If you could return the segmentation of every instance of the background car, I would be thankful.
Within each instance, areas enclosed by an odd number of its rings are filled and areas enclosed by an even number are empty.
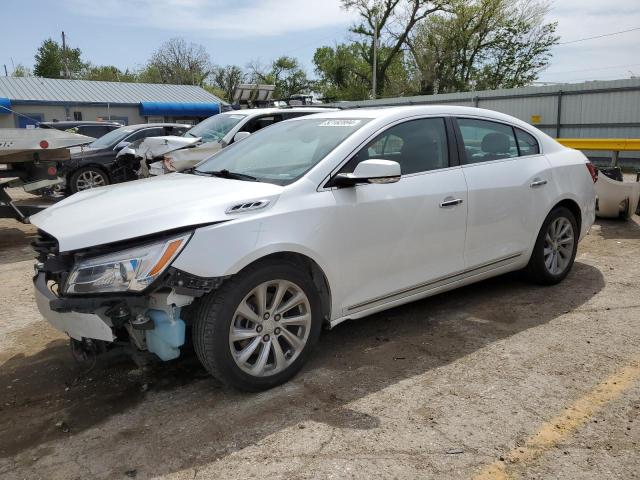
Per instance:
[[[132,142],[149,137],[172,135],[179,135],[189,130],[189,125],[168,123],[157,123],[155,124],[140,124],[121,127],[108,133],[86,146],[71,149],[71,158],[63,164],[61,173],[66,179],[67,190],[72,193],[113,183],[113,167],[118,152]]]
[[[99,138],[108,133],[123,126],[121,123],[108,121],[59,121],[55,122],[41,122],[38,124],[38,128],[50,128],[79,134],[95,138]]]
[[[178,137],[155,138],[142,142],[135,156],[146,159],[147,163],[162,162],[151,167],[149,171],[151,175],[163,174],[169,171],[182,171],[191,167],[225,147],[246,136],[268,126],[281,121],[312,114],[336,110],[332,108],[314,107],[265,108],[238,110],[226,112],[213,116],[201,122],[186,132],[182,138]],[[147,172],[142,172],[143,176],[147,176]]]

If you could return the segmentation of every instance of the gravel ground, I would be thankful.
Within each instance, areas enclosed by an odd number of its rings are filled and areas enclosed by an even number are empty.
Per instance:
[[[258,394],[246,394],[223,388],[205,374],[192,355],[144,371],[121,359],[101,359],[88,373],[71,359],[66,339],[41,319],[35,307],[30,280],[33,262],[29,244],[35,232],[31,226],[0,219],[0,477],[4,479],[167,478],[255,478],[552,478],[575,479],[630,478],[640,477],[640,222],[637,216],[631,222],[599,221],[580,246],[574,270],[562,285],[544,288],[523,283],[517,275],[508,275],[345,324],[322,335],[317,353],[299,376],[284,386]]]

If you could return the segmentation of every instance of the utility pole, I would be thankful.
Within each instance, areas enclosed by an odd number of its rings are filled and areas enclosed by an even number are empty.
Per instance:
[[[2,65],[4,66],[5,76],[8,76],[7,68],[6,64]]]
[[[62,74],[63,78],[70,78],[70,74],[68,66],[68,58],[66,48],[66,37],[64,31],[62,31],[62,52],[63,70]]]
[[[373,56],[372,81],[372,99],[376,99],[377,93],[377,60],[378,38],[378,19],[377,14],[374,18],[374,33]]]

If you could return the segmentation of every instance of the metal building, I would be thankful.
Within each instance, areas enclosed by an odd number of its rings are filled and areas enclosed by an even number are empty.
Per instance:
[[[555,138],[640,138],[640,79],[628,79],[611,81],[595,81],[576,84],[565,84],[519,88],[421,96],[403,97],[353,102],[342,102],[336,105],[357,107],[391,105],[430,104],[444,104],[472,106],[494,110],[514,116],[535,126]],[[631,156],[638,157],[635,151]]]
[[[111,120],[126,124],[161,122],[196,123],[205,118],[220,112],[227,103],[198,86],[73,80],[32,77],[17,78],[11,77],[0,77],[0,128],[26,128],[41,121],[66,120]]]

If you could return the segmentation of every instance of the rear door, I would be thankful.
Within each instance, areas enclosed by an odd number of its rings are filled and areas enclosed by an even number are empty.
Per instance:
[[[545,192],[550,176],[550,163],[540,152],[537,140],[527,132],[507,124],[478,118],[457,118],[457,131],[463,165],[462,167],[468,188],[468,214],[465,253],[466,267],[470,268],[490,264],[517,262],[527,253],[534,241],[548,208],[548,200]]]
[[[345,314],[355,313],[422,292],[434,287],[433,282],[464,269],[464,243],[466,223],[466,186],[463,173],[458,165],[454,142],[449,145],[445,118],[420,118],[399,123],[386,129],[360,149],[339,172],[350,174],[361,161],[377,158],[398,161],[402,175],[398,182],[389,184],[366,184],[334,190],[336,237],[339,241],[338,252],[341,275],[342,291],[348,292],[343,305]]]

